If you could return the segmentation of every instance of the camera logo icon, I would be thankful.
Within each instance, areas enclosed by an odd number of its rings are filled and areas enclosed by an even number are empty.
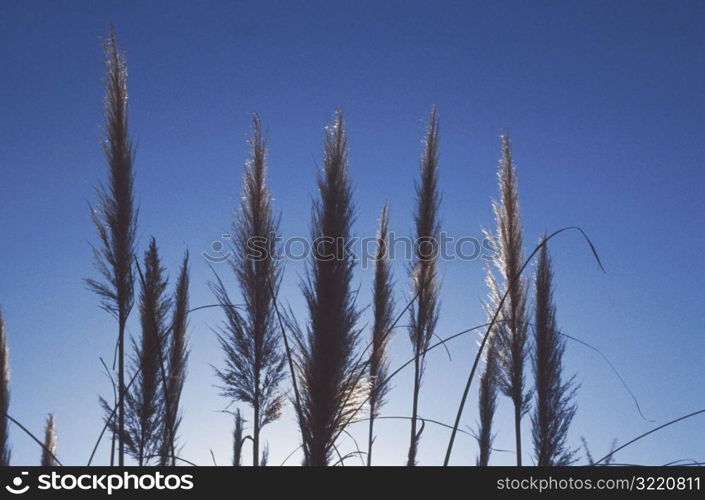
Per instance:
[[[24,471],[20,473],[20,476],[16,476],[12,481],[12,485],[6,485],[5,487],[8,492],[18,495],[26,493],[30,489],[29,485],[22,486],[23,482],[23,476],[27,476],[28,472]]]

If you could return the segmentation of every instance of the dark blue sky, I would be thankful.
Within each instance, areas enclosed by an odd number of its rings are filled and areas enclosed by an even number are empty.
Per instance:
[[[2,229],[0,296],[9,336],[12,370],[11,414],[39,433],[47,411],[56,413],[61,458],[72,464],[86,461],[102,423],[96,395],[110,393],[98,357],[111,358],[116,326],[81,282],[93,272],[89,244],[96,239],[87,208],[106,173],[101,148],[102,104],[102,38],[112,23],[129,61],[130,130],[135,141],[141,248],[154,235],[174,276],[178,260],[187,248],[193,256],[192,304],[213,303],[206,284],[212,276],[200,254],[228,230],[237,199],[251,111],[260,113],[268,132],[271,183],[285,236],[306,236],[324,125],[339,108],[348,121],[351,169],[358,208],[355,234],[373,235],[381,203],[391,201],[393,231],[406,236],[412,229],[413,190],[427,110],[437,104],[441,119],[442,225],[452,236],[477,235],[494,224],[489,201],[495,194],[500,132],[511,132],[518,169],[527,248],[545,230],[580,224],[595,241],[608,273],[600,274],[583,243],[573,234],[554,243],[558,316],[563,330],[603,350],[638,397],[646,416],[659,422],[705,407],[703,357],[705,353],[705,214],[703,161],[705,132],[705,5],[699,1],[483,2],[16,2],[0,2],[0,225]],[[185,393],[184,457],[209,464],[211,448],[221,465],[229,461],[231,424],[210,367],[222,362],[212,330],[221,319],[216,311],[194,313],[191,322],[193,351]],[[565,368],[582,383],[571,442],[577,446],[584,435],[596,456],[607,452],[613,437],[623,442],[649,427],[607,364],[590,349],[569,342]],[[421,397],[421,416],[451,422],[475,348],[475,337],[465,337],[451,343],[452,363],[443,351],[432,353]],[[480,302],[486,295],[482,262],[443,262],[444,287],[438,335],[445,336],[484,321]],[[701,418],[664,431],[620,454],[617,461],[658,464],[681,458],[705,459]],[[387,464],[404,462],[408,423],[391,420],[379,423],[376,459]],[[265,432],[273,463],[278,463],[299,443],[291,409]],[[421,444],[421,464],[441,462],[448,431],[428,427]],[[403,373],[397,380],[386,415],[410,414],[410,373]],[[24,435],[12,429],[15,463],[38,463],[39,449]],[[502,398],[496,448],[513,449],[511,405]],[[297,285],[303,266],[288,262],[282,296],[301,313]],[[474,463],[476,447],[472,438],[461,436],[454,457],[457,463]],[[401,329],[393,344],[393,367],[410,357],[408,337]],[[400,303],[409,290],[403,261],[394,263]],[[371,272],[359,272],[361,307],[367,303]],[[476,396],[473,390],[463,423],[475,426]],[[496,453],[494,463],[512,463],[511,454]],[[525,419],[525,449],[529,449],[529,420]],[[108,448],[102,447],[99,462],[105,462]],[[134,317],[130,333],[140,333]],[[364,423],[353,431],[363,437]]]

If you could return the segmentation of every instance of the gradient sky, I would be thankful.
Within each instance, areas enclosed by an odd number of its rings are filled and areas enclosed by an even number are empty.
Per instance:
[[[563,330],[603,350],[635,393],[646,417],[660,423],[705,406],[705,268],[704,130],[705,126],[705,4],[691,1],[319,2],[26,2],[2,0],[0,4],[0,277],[0,298],[9,338],[12,373],[11,414],[39,434],[48,411],[56,414],[61,459],[68,464],[85,464],[102,425],[97,396],[111,394],[98,357],[110,360],[117,326],[81,281],[94,276],[89,243],[96,241],[87,206],[96,199],[92,188],[106,177],[102,149],[102,38],[112,23],[129,61],[130,130],[137,147],[136,162],[140,249],[155,235],[173,279],[184,250],[192,252],[192,305],[213,304],[207,285],[212,276],[201,254],[228,230],[239,195],[250,112],[260,113],[268,133],[271,183],[285,236],[307,235],[324,127],[336,109],[343,109],[348,124],[351,168],[358,210],[355,234],[373,235],[381,203],[391,201],[393,231],[406,236],[412,229],[413,189],[428,109],[437,104],[441,120],[442,227],[454,236],[475,235],[494,224],[489,201],[495,196],[499,133],[511,132],[519,177],[526,246],[532,246],[542,231],[578,224],[592,236],[608,272],[601,274],[580,238],[568,233],[553,243],[558,319]],[[213,330],[223,318],[215,309],[191,315],[192,354],[184,393],[183,456],[199,464],[230,463],[232,423],[216,387],[211,365],[223,366]],[[623,442],[655,425],[642,419],[615,375],[597,353],[572,342],[567,345],[565,367],[581,384],[570,442],[577,447],[583,435],[595,456],[606,454],[613,439]],[[442,349],[430,354],[420,402],[420,415],[452,423],[478,337],[466,336],[449,343],[452,361]],[[480,304],[485,295],[483,262],[443,262],[442,311],[437,333],[443,337],[485,321]],[[705,460],[704,416],[662,431],[616,455],[619,463],[661,464],[678,459]],[[408,421],[386,420],[378,423],[375,463],[403,464],[407,450]],[[272,464],[279,464],[299,443],[292,409],[288,407],[280,421],[264,429]],[[419,461],[428,465],[441,463],[449,431],[429,424],[421,440]],[[397,376],[385,416],[410,415],[411,371]],[[500,398],[495,447],[512,451],[514,442],[510,400]],[[38,464],[40,449],[14,426],[11,432],[14,464]],[[304,266],[288,262],[281,296],[304,318],[298,283]],[[471,436],[458,436],[453,463],[473,464],[478,450]],[[392,367],[408,359],[412,349],[403,328],[393,340]],[[397,260],[395,272],[399,302],[409,295],[404,261]],[[371,271],[358,272],[361,308],[368,304]],[[477,395],[474,386],[462,424],[475,427]],[[531,463],[529,418],[524,419],[525,462]],[[494,453],[494,464],[512,464],[512,453]],[[355,423],[351,430],[363,444],[367,426]],[[97,463],[108,462],[107,443],[99,449]],[[134,313],[129,333],[140,334]],[[355,450],[347,436],[340,448]]]

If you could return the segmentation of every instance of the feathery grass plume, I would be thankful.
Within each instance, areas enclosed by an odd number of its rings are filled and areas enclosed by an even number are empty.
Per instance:
[[[492,431],[494,416],[496,411],[497,389],[497,356],[495,344],[493,338],[490,338],[485,354],[485,365],[484,370],[480,377],[479,384],[479,427],[475,435],[479,448],[479,455],[476,462],[476,466],[488,466],[494,439],[493,431]]]
[[[388,346],[391,336],[391,330],[394,319],[393,314],[394,306],[392,278],[389,256],[389,209],[387,203],[382,209],[377,237],[377,249],[375,257],[375,271],[373,295],[373,308],[374,322],[371,343],[371,349],[368,366],[370,386],[369,391],[369,404],[370,410],[367,461],[369,467],[372,463],[372,450],[374,439],[374,420],[378,416],[380,408],[386,403],[386,396],[389,390],[388,370],[389,372]]]
[[[576,450],[570,449],[567,443],[568,430],[577,408],[574,400],[576,389],[573,376],[566,381],[562,380],[562,359],[565,348],[565,339],[557,329],[553,299],[553,274],[551,260],[548,250],[548,245],[544,243],[539,254],[535,282],[535,320],[534,335],[535,353],[533,357],[533,365],[535,377],[535,393],[536,401],[532,421],[532,436],[537,466],[565,466],[574,463],[576,459]]]
[[[42,449],[41,462],[41,467],[50,467],[58,465],[54,458],[57,453],[57,440],[53,414],[49,414],[46,422],[44,448]]]
[[[176,439],[181,421],[180,400],[185,378],[189,352],[187,333],[189,301],[189,256],[187,252],[184,257],[177,281],[173,302],[173,311],[171,332],[168,338],[168,374],[165,393],[164,416],[160,457],[160,466],[168,465],[175,466],[175,457],[169,455],[177,449]]]
[[[501,391],[512,400],[514,406],[517,465],[522,465],[521,438],[521,418],[527,412],[530,396],[525,390],[524,367],[528,352],[527,280],[519,275],[523,263],[522,244],[522,226],[519,209],[519,196],[516,169],[512,159],[510,139],[507,135],[502,135],[502,153],[499,165],[498,177],[500,194],[500,201],[493,201],[493,209],[497,223],[497,234],[487,234],[494,247],[493,262],[503,282],[495,282],[494,301],[493,305],[497,307],[507,288],[509,292],[498,317],[498,322],[494,330],[498,357],[498,380]]]
[[[235,425],[233,433],[233,460],[232,462],[233,466],[242,466],[242,451],[244,443],[244,420],[239,409],[237,409],[234,415],[234,423]]]
[[[491,331],[483,357],[485,362],[484,370],[480,377],[479,384],[478,400],[480,421],[478,431],[474,434],[478,443],[480,452],[476,462],[477,466],[488,466],[494,438],[492,427],[497,404],[496,402],[498,389],[498,362],[497,341],[495,337],[502,334],[496,330],[503,327],[503,323],[496,323]],[[492,270],[488,267],[485,281],[489,289],[488,301],[482,305],[490,323],[500,302],[502,294]]]
[[[440,225],[438,219],[440,196],[438,190],[438,152],[439,138],[438,117],[435,107],[430,113],[420,171],[421,180],[416,187],[417,211],[415,215],[416,237],[413,260],[410,270],[413,290],[418,299],[410,310],[410,319],[409,334],[414,354],[414,373],[413,396],[410,443],[407,466],[416,465],[416,456],[421,432],[417,432],[417,419],[419,394],[425,367],[425,353],[433,336],[438,316],[440,286],[437,265]]]
[[[2,309],[0,309],[0,466],[9,466],[10,462],[11,450],[10,452],[8,421],[7,415],[9,408],[9,401],[10,397],[9,388],[9,381],[10,377],[8,348]]]
[[[109,176],[108,186],[101,186],[97,189],[98,205],[92,208],[92,218],[100,239],[100,246],[93,249],[96,268],[102,276],[102,280],[86,279],[87,286],[101,297],[101,306],[118,320],[118,373],[119,383],[118,414],[119,466],[124,465],[125,370],[124,361],[125,325],[133,305],[134,274],[132,261],[134,252],[137,217],[133,199],[133,150],[128,135],[127,83],[127,70],[125,58],[118,49],[114,33],[112,29],[105,44],[105,66],[107,74],[105,82],[105,128],[106,138],[104,149],[108,164]]]
[[[309,318],[305,333],[299,329],[293,330],[298,344],[299,385],[301,389],[301,408],[297,410],[305,457],[305,466],[325,466],[331,463],[335,437],[344,429],[357,405],[363,387],[361,383],[363,364],[355,356],[359,335],[356,325],[359,316],[351,287],[355,260],[345,249],[349,242],[354,211],[347,159],[347,141],[342,113],[338,112],[325,134],[323,168],[318,179],[320,199],[314,202],[312,218],[312,256],[306,279],[301,286],[309,311]]]
[[[484,334],[470,370],[455,418],[444,461],[444,466],[448,465],[452,451],[454,442],[462,416],[463,411],[475,372],[482,355],[483,349],[498,318],[502,308],[497,307],[490,323],[486,325],[487,329]],[[581,235],[590,248],[600,269],[604,270],[594,245],[590,240],[586,233],[579,227],[575,226],[568,226],[557,230],[546,236],[544,241],[546,242],[560,234],[569,231],[575,231],[581,234]],[[539,245],[530,252],[528,259],[523,262],[518,274],[520,276],[543,245]],[[503,305],[511,289],[511,285],[503,295],[499,305]],[[689,418],[688,415],[682,418]]]
[[[127,422],[126,431],[131,445],[128,450],[140,466],[148,464],[150,458],[160,453],[161,428],[164,422],[164,393],[160,380],[160,363],[163,358],[164,342],[167,331],[166,321],[171,305],[171,299],[166,295],[167,282],[164,268],[161,263],[156,242],[153,237],[144,256],[144,280],[140,295],[140,312],[142,332],[140,343],[133,342],[133,369],[139,372],[135,382],[127,396]]]
[[[221,389],[224,396],[250,404],[253,411],[253,465],[258,466],[260,455],[260,434],[261,428],[279,418],[285,397],[278,387],[286,376],[285,369],[286,359],[281,349],[276,320],[274,298],[277,294],[280,281],[280,267],[276,258],[276,246],[278,225],[274,218],[272,207],[272,197],[266,183],[266,143],[263,137],[260,119],[255,115],[253,119],[253,136],[251,140],[251,155],[245,166],[243,178],[243,194],[239,213],[234,224],[235,244],[232,269],[239,283],[244,304],[244,312],[240,313],[233,305],[223,284],[219,279],[211,287],[217,299],[226,311],[227,321],[218,336],[219,341],[225,355],[226,369],[215,370],[222,383]]]

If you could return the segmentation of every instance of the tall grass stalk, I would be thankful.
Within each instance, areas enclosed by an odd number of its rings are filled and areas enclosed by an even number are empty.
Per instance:
[[[479,449],[479,454],[477,458],[476,465],[481,466],[488,466],[494,440],[493,427],[493,422],[497,404],[497,354],[493,339],[490,337],[487,349],[485,353],[485,365],[479,381],[478,405],[479,409],[479,425],[475,437],[477,441]]]
[[[565,347],[565,339],[558,330],[555,317],[556,311],[553,299],[553,274],[551,260],[547,245],[543,245],[538,257],[535,285],[535,319],[534,336],[535,352],[533,358],[535,395],[536,401],[532,421],[532,434],[536,464],[540,466],[564,466],[572,464],[576,459],[577,451],[570,448],[567,442],[569,428],[577,408],[574,401],[576,389],[574,376],[564,381],[562,360]]]
[[[382,210],[377,238],[377,250],[375,256],[375,273],[373,295],[373,307],[374,323],[372,333],[370,356],[368,362],[370,390],[369,395],[369,405],[370,411],[368,441],[367,466],[372,466],[372,450],[374,439],[374,422],[386,400],[386,396],[390,388],[387,378],[389,366],[388,352],[388,345],[390,340],[394,306],[392,278],[389,256],[389,210],[386,203]]]
[[[108,165],[109,182],[107,186],[101,186],[97,189],[98,203],[92,210],[92,217],[101,244],[93,249],[95,263],[102,280],[86,279],[88,287],[100,296],[102,307],[116,318],[118,323],[118,423],[116,431],[118,435],[118,462],[120,466],[124,465],[125,445],[125,329],[127,320],[133,305],[134,274],[132,260],[134,251],[137,217],[133,199],[133,150],[128,134],[127,83],[127,69],[125,57],[119,51],[112,29],[105,44],[105,66],[107,75],[105,82],[105,127],[106,139],[104,147]]]
[[[254,115],[250,158],[246,164],[243,177],[243,193],[240,211],[234,225],[235,245],[232,269],[239,283],[244,304],[244,312],[240,313],[233,305],[223,284],[219,279],[212,287],[215,295],[226,310],[227,321],[218,338],[226,359],[226,369],[215,371],[221,381],[222,395],[250,404],[253,411],[253,465],[258,467],[260,460],[260,433],[262,428],[279,417],[285,397],[278,387],[285,377],[286,359],[281,350],[281,339],[276,329],[277,321],[274,301],[280,282],[280,267],[276,258],[276,242],[278,226],[273,214],[272,197],[267,185],[266,172],[266,144],[262,131],[260,119]]]
[[[491,321],[486,325],[486,330],[483,336],[466,381],[457,411],[453,427],[448,444],[443,466],[448,466],[453,448],[455,437],[458,431],[464,408],[474,376],[485,347],[494,327],[498,322],[500,313],[511,291],[512,287],[517,281],[516,279],[510,283],[508,287],[504,292],[498,306],[493,315]],[[570,231],[575,231],[579,233],[587,244],[600,269],[605,272],[604,267],[593,243],[587,235],[580,227],[574,226],[568,226],[557,230],[545,237],[532,251],[528,257],[523,263],[515,276],[519,279],[533,258],[548,241],[561,234]]]
[[[167,332],[167,318],[171,305],[171,298],[166,295],[167,282],[155,240],[152,238],[144,257],[144,279],[140,295],[140,313],[142,332],[140,343],[133,343],[134,354],[133,361],[135,371],[139,370],[137,382],[127,396],[127,439],[130,445],[128,450],[140,466],[148,464],[149,458],[160,453],[161,428],[164,422],[164,392],[160,383],[160,368],[163,357],[163,348]]]
[[[493,262],[502,280],[496,282],[495,303],[500,312],[499,318],[506,321],[498,322],[493,333],[496,337],[498,357],[498,379],[500,390],[513,401],[514,409],[515,437],[516,446],[517,465],[522,466],[521,419],[528,410],[529,396],[525,390],[524,370],[528,354],[527,280],[518,273],[523,261],[522,248],[522,226],[519,208],[519,195],[516,168],[513,162],[509,137],[505,135],[501,137],[502,151],[498,174],[500,196],[499,201],[493,201],[493,207],[497,224],[496,234],[488,234],[494,246]],[[500,309],[498,302],[504,291],[508,291],[507,299]]]
[[[57,452],[57,438],[53,415],[49,414],[46,421],[44,447],[42,448],[41,463],[41,467],[50,467],[58,465],[55,459]]]
[[[189,257],[188,252],[184,257],[177,280],[173,301],[172,329],[168,338],[168,377],[164,394],[165,402],[163,411],[165,415],[162,432],[162,441],[160,455],[160,465],[170,465],[175,466],[175,451],[177,447],[176,441],[181,420],[180,403],[186,372],[189,353],[187,329],[188,325],[189,295]]]
[[[362,364],[354,360],[360,331],[355,327],[360,313],[356,309],[352,284],[354,259],[345,249],[350,238],[354,212],[347,157],[347,139],[342,114],[338,113],[325,132],[323,168],[318,180],[320,198],[314,202],[312,220],[313,252],[306,279],[301,286],[308,307],[309,317],[305,332],[297,328],[294,332],[299,347],[297,358],[301,404],[298,414],[307,466],[325,466],[330,464],[336,437],[345,427],[357,405],[363,384],[359,383]]]
[[[434,334],[438,316],[438,297],[440,288],[437,265],[438,251],[438,240],[440,229],[438,214],[440,199],[438,191],[438,152],[439,136],[437,111],[434,107],[430,113],[424,145],[420,173],[421,180],[416,187],[417,210],[415,216],[415,232],[416,240],[412,265],[410,271],[413,290],[418,298],[410,312],[409,334],[414,354],[414,375],[410,438],[410,443],[407,462],[408,467],[416,465],[417,450],[421,432],[417,430],[417,421],[419,394],[425,367],[425,352]]]

